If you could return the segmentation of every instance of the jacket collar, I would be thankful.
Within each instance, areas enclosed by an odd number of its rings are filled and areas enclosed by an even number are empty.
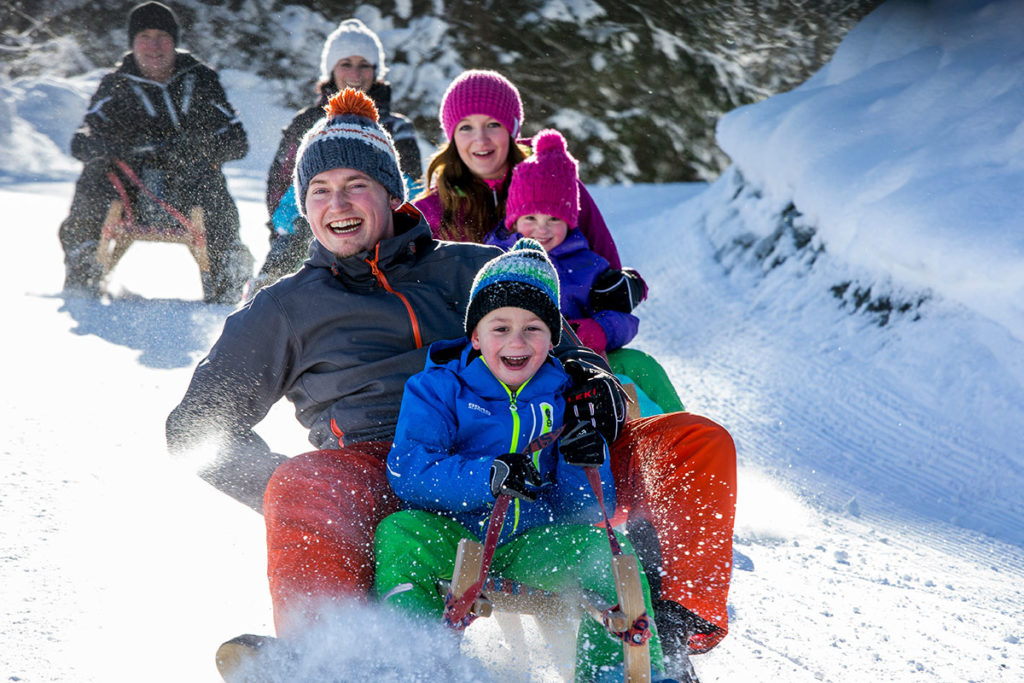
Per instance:
[[[505,400],[508,396],[508,390],[494,375],[484,362],[479,352],[474,349],[468,337],[462,337],[454,340],[443,340],[431,344],[428,354],[427,368],[438,367],[446,367],[452,372],[456,374],[479,395],[488,399]],[[561,394],[569,385],[568,377],[557,359],[549,353],[546,359],[537,372],[517,393],[519,399],[528,401],[538,396]]]

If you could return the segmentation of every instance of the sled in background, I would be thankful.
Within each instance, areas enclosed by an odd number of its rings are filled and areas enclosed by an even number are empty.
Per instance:
[[[104,221],[96,256],[102,271],[101,281],[105,281],[131,244],[137,241],[147,241],[185,244],[198,265],[205,301],[212,301],[214,296],[203,210],[198,206],[189,207],[187,216],[164,197],[166,174],[162,171],[143,170],[141,179],[124,161],[119,159],[114,162],[116,168],[131,185],[131,191],[113,170],[107,176],[119,196],[111,202]]]

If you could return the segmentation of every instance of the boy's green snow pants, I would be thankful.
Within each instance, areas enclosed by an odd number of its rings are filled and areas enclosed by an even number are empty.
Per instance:
[[[411,584],[413,588],[390,595],[385,602],[406,612],[441,621],[445,601],[437,589],[437,581],[452,579],[458,542],[463,538],[479,539],[458,522],[431,512],[408,510],[390,515],[379,524],[375,539],[376,564],[375,591],[380,598],[402,584]],[[552,592],[566,592],[580,588],[594,591],[613,606],[617,601],[606,531],[601,527],[586,525],[554,524],[530,529],[497,548],[491,564],[491,574]],[[577,637],[576,681],[591,681],[601,667],[619,665],[622,661],[622,642],[611,637],[602,625],[588,617],[583,617]],[[650,642],[652,666],[661,670],[661,648],[655,632]],[[641,572],[642,587],[648,614],[653,616],[649,586],[645,575]],[[633,553],[627,539],[619,537],[624,552]],[[654,632],[653,617],[650,622]]]

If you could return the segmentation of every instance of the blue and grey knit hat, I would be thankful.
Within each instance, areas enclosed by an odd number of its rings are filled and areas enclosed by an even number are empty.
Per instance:
[[[486,263],[477,274],[471,287],[470,298],[465,320],[466,335],[470,335],[483,317],[492,311],[507,306],[522,308],[533,312],[546,324],[551,332],[553,345],[560,341],[561,325],[559,283],[557,273],[542,245],[533,239],[521,238],[509,250]]]
[[[300,213],[306,217],[305,196],[311,179],[323,171],[338,168],[347,168],[362,171],[384,186],[391,196],[407,201],[407,194],[400,167],[399,156],[391,137],[378,123],[379,116],[372,99],[359,90],[347,88],[332,96],[324,109],[328,114],[306,133],[297,151],[294,178],[296,200]]]

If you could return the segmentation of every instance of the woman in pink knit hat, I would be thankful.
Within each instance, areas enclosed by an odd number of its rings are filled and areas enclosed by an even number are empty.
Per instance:
[[[482,242],[485,236],[502,222],[513,168],[531,154],[531,150],[520,137],[524,117],[521,97],[515,85],[498,72],[489,70],[468,70],[459,75],[448,87],[440,106],[439,121],[448,141],[431,159],[426,176],[428,189],[413,202],[431,226],[436,237],[454,241]],[[620,297],[633,297],[631,308],[646,296],[646,285],[633,270],[622,272],[618,251],[601,213],[583,184],[577,180],[580,203],[578,226],[592,250],[608,261],[612,268],[619,270],[622,278],[611,286]]]

